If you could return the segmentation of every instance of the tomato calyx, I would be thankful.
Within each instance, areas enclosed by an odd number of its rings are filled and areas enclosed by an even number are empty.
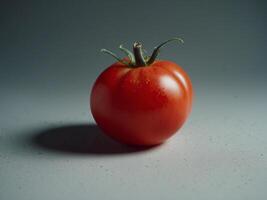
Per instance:
[[[122,45],[119,46],[119,48],[122,52],[126,54],[127,58],[127,60],[119,58],[116,54],[106,49],[101,49],[101,52],[106,53],[110,55],[115,58],[115,59],[121,63],[130,67],[139,67],[148,66],[154,63],[160,51],[160,48],[170,42],[175,41],[182,43],[184,43],[183,39],[177,37],[173,37],[175,38],[172,38],[163,42],[154,48],[153,52],[152,52],[151,56],[147,56],[143,53],[145,53],[145,51],[141,43],[139,42],[134,42],[133,47],[133,53]]]

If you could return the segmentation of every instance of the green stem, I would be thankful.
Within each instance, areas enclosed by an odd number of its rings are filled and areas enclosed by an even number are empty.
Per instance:
[[[110,51],[106,49],[101,49],[101,52],[111,55],[113,57],[121,63],[127,65],[127,66],[131,66],[131,63],[126,62],[118,57],[117,55]]]
[[[101,52],[107,53],[113,57],[121,63],[130,67],[136,67],[147,66],[153,64],[155,61],[159,53],[161,47],[162,47],[168,43],[174,41],[175,41],[183,43],[185,42],[180,38],[177,37],[167,40],[156,47],[155,48],[151,56],[150,57],[146,56],[144,56],[144,50],[141,43],[137,42],[134,43],[133,48],[133,53],[127,49],[122,46],[124,45],[120,45],[119,48],[122,51],[126,54],[129,59],[129,61],[124,61],[126,60],[121,59],[114,53],[106,49],[101,49]]]
[[[131,64],[131,65],[135,65],[135,59],[133,53],[129,50],[127,48],[123,47],[122,43],[119,47],[119,49],[123,51],[127,56],[130,60]]]
[[[149,65],[153,63],[156,59],[156,58],[158,55],[161,47],[172,41],[177,41],[183,43],[185,42],[180,38],[175,37],[175,38],[170,39],[162,43],[156,47],[155,48],[150,58],[147,62],[147,65]]]

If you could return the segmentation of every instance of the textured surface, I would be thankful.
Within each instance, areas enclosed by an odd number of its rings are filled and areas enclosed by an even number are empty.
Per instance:
[[[266,18],[266,3],[262,1],[190,1],[134,1],[143,6],[135,5],[129,1],[104,2],[98,1],[61,2],[53,1],[12,2],[1,5],[0,24],[0,59],[0,93],[0,200],[18,199],[22,200],[49,199],[107,199],[111,200],[158,199],[174,200],[179,199],[222,199],[237,200],[252,199],[263,200],[267,198],[266,186],[267,182],[267,105]],[[94,123],[89,111],[89,91],[97,75],[114,60],[99,53],[98,49],[103,47],[114,50],[122,41],[129,47],[134,40],[141,40],[148,51],[158,42],[177,35],[182,36],[185,40],[185,46],[170,45],[162,51],[161,58],[169,59],[180,64],[189,73],[195,87],[196,95],[193,111],[190,118],[180,132],[163,145],[152,149],[132,149],[118,144],[103,136]]]

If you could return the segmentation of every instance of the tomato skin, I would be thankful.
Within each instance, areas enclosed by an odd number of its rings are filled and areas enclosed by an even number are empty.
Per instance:
[[[132,68],[117,62],[112,65],[99,75],[93,86],[91,93],[90,101],[91,111],[94,118],[99,127],[109,136],[123,143],[134,145],[145,145],[143,146],[156,145],[162,143],[174,134],[184,123],[191,111],[193,96],[193,89],[190,79],[181,67],[174,63],[169,61],[161,61],[157,60],[152,64],[148,66]]]

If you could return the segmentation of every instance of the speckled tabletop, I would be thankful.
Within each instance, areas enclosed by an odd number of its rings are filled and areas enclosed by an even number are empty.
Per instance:
[[[1,199],[50,199],[145,199],[175,199],[179,197],[186,199],[204,199],[209,197],[213,199],[242,199],[251,198],[264,199],[266,195],[265,186],[267,182],[266,173],[266,111],[265,102],[259,100],[255,103],[250,103],[254,100],[250,95],[226,96],[212,91],[212,95],[204,93],[197,99],[190,119],[177,135],[161,146],[149,149],[133,149],[116,143],[105,137],[93,123],[89,121],[84,105],[73,105],[79,98],[85,101],[86,97],[70,98],[63,104],[57,104],[58,99],[44,99],[40,96],[27,96],[28,102],[22,95],[5,102],[5,119],[1,121],[0,170],[1,183],[0,192]],[[51,108],[45,107],[48,102]],[[241,97],[245,101],[240,101]],[[9,109],[12,104],[12,110]]]

